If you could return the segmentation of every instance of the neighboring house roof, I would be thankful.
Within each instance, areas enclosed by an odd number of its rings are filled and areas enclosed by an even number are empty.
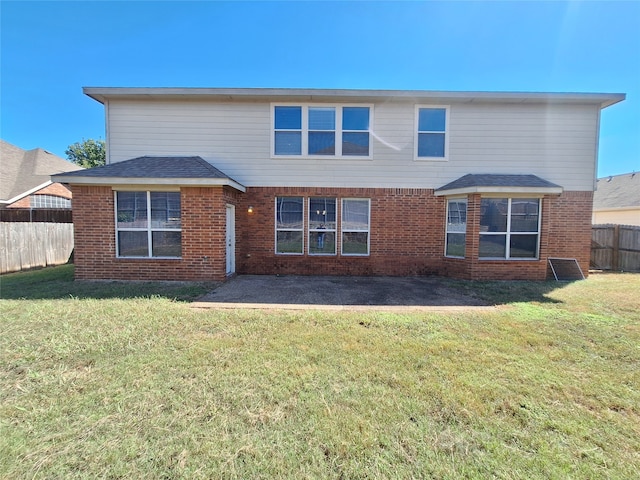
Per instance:
[[[26,151],[0,139],[0,159],[1,163],[0,174],[0,204],[11,204],[24,197],[51,184],[50,175],[79,169],[83,168],[40,148]]]
[[[184,98],[188,97],[199,98],[218,98],[226,100],[249,99],[264,99],[270,101],[293,100],[310,102],[318,100],[327,101],[333,100],[374,101],[389,100],[414,102],[423,100],[448,102],[452,101],[465,102],[548,103],[563,103],[594,104],[604,108],[624,100],[626,95],[618,93],[554,93],[532,92],[485,92],[393,90],[367,90],[271,88],[191,88],[105,87],[83,87],[83,93],[104,104],[107,98]]]
[[[199,156],[144,156],[81,171],[64,173],[52,176],[53,180],[63,183],[112,185],[117,184],[172,185],[191,185],[196,186],[227,185],[243,192],[246,190],[244,186],[232,179]]]
[[[435,195],[447,195],[477,193],[493,193],[506,192],[511,193],[515,192],[545,194],[558,194],[562,193],[562,187],[541,178],[535,175],[515,175],[511,174],[507,175],[497,174],[468,174],[435,190]]]
[[[593,210],[599,210],[626,209],[640,208],[640,173],[628,173],[618,175],[600,178],[597,181],[597,187],[594,193]]]

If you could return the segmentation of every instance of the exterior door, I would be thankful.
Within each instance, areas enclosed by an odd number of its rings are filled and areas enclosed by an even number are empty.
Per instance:
[[[235,273],[235,206],[233,205],[227,204],[226,209],[226,274],[229,276]]]

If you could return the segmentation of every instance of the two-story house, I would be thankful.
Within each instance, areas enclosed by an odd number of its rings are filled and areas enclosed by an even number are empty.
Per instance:
[[[591,215],[596,174],[600,111],[624,99],[624,94],[455,92],[354,90],[172,88],[85,88],[83,92],[104,105],[106,118],[107,166],[55,176],[55,181],[70,184],[74,200],[76,278],[85,279],[222,280],[233,274],[442,275],[471,279],[545,279],[549,276],[548,258],[575,258],[586,273],[590,259]]]

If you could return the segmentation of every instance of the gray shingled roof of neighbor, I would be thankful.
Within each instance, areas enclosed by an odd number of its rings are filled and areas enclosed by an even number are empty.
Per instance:
[[[600,210],[635,207],[640,208],[640,173],[629,173],[600,178],[597,181],[597,188],[594,194],[593,210]]]
[[[447,195],[477,193],[527,193],[550,194],[559,194],[563,191],[562,187],[558,185],[531,174],[520,175],[514,174],[468,174],[435,190],[435,195]]]
[[[144,156],[89,169],[79,172],[73,172],[51,176],[55,181],[73,184],[98,184],[102,185],[121,184],[166,185],[185,185],[200,186],[227,185],[244,192],[246,188],[222,172],[199,156]]]
[[[12,203],[36,190],[49,184],[51,175],[83,168],[51,153],[41,148],[25,150],[0,139],[0,158],[1,162],[0,175],[0,203]]]

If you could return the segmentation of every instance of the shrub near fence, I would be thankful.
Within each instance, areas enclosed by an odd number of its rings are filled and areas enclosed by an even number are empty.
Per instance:
[[[605,224],[607,225],[593,225],[592,230],[591,268],[602,270],[640,272],[640,226],[618,225]]]
[[[13,272],[32,268],[63,264],[69,260],[74,246],[73,231],[73,223],[39,223],[17,222],[0,222],[0,273]]]

